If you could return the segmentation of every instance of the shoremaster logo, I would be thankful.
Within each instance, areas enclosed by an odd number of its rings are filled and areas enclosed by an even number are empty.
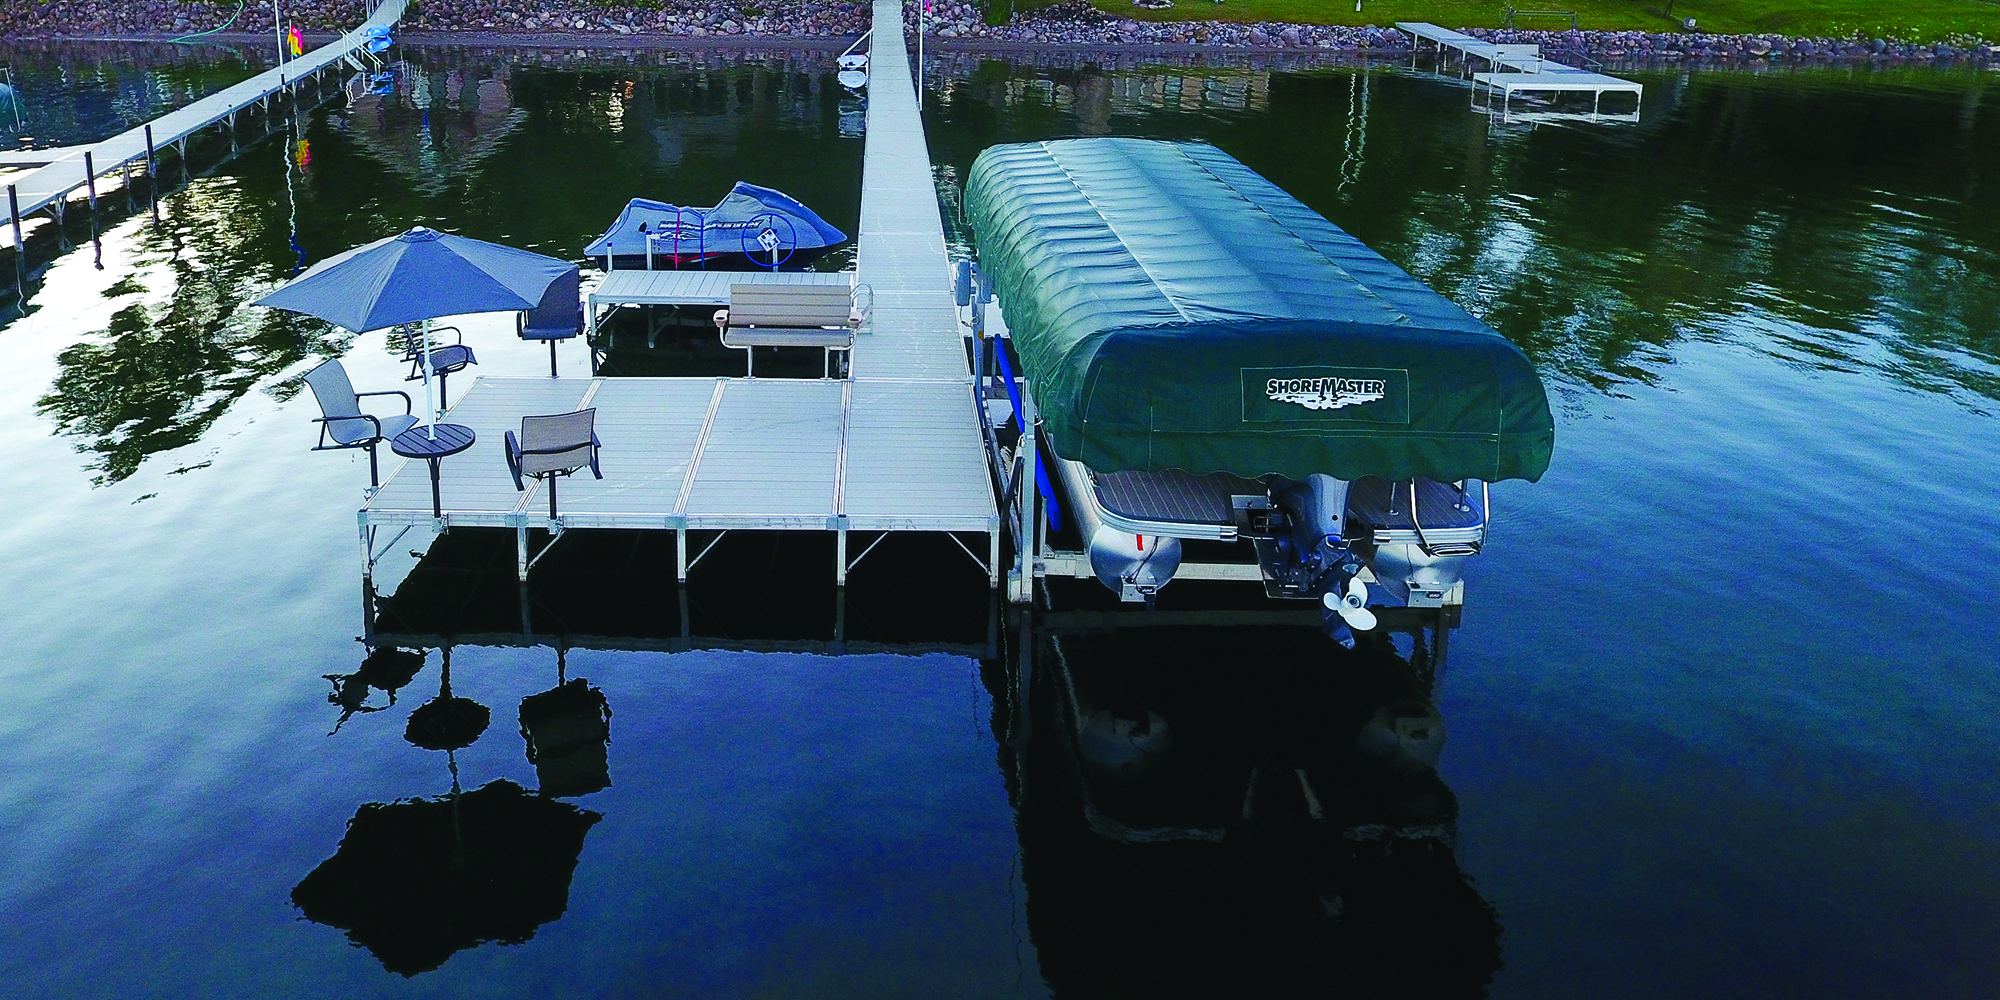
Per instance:
[[[1387,382],[1381,379],[1362,379],[1335,377],[1316,378],[1272,378],[1266,381],[1266,396],[1273,401],[1297,404],[1311,410],[1325,410],[1378,401],[1386,398]]]
[[[1408,369],[1319,366],[1240,368],[1242,420],[1248,423],[1373,423],[1406,424],[1410,421],[1410,375]]]

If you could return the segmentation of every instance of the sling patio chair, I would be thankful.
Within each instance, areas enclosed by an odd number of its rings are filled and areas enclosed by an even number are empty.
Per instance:
[[[438,406],[448,408],[448,375],[478,363],[471,348],[463,344],[463,333],[456,326],[433,326],[430,331],[431,345],[429,355],[432,371],[439,379]],[[405,381],[418,381],[423,378],[424,338],[420,325],[412,324],[405,328],[406,345],[404,359],[413,366]],[[448,331],[457,337],[454,343],[438,344],[439,336]]]
[[[519,438],[512,430],[505,432],[505,445],[508,467],[518,490],[525,491],[524,476],[545,481],[549,495],[549,516],[553,521],[557,516],[556,478],[570,475],[587,466],[598,480],[604,478],[598,458],[601,444],[594,431],[595,408],[590,408],[561,414],[523,416]]]
[[[371,489],[380,486],[376,448],[381,441],[392,439],[417,424],[419,420],[411,414],[412,404],[408,394],[399,390],[356,393],[340,360],[329,360],[310,371],[305,377],[322,411],[322,417],[314,419],[321,427],[319,443],[313,450],[364,448],[369,453]],[[362,411],[359,400],[364,396],[401,396],[405,406],[405,414],[380,417]]]

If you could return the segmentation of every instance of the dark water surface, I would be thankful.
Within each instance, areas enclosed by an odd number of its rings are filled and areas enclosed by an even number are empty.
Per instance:
[[[12,93],[0,89],[0,150],[53,148],[96,141],[139,126],[174,109],[239,82],[268,67],[276,46],[168,45],[153,43],[105,43],[82,45],[59,43],[28,43],[0,55],[0,82],[12,87]]]
[[[34,237],[39,285],[0,329],[0,545],[9,600],[0,628],[0,982],[18,996],[1152,996],[1366,992],[1448,996],[1985,997],[2000,989],[2000,693],[1991,595],[2000,589],[2000,187],[2000,100],[1975,76],[1652,75],[1638,125],[1535,127],[1469,113],[1456,86],[1387,70],[1118,69],[947,60],[927,96],[932,148],[948,198],[980,148],[992,143],[1098,132],[1209,140],[1237,156],[1523,344],[1549,381],[1561,426],[1547,477],[1495,487],[1496,523],[1436,697],[1452,733],[1439,774],[1457,802],[1455,853],[1427,839],[1334,863],[1267,823],[1226,843],[1126,844],[1095,833],[1059,737],[1058,675],[1112,698],[1153,698],[1192,754],[1243,770],[1378,702],[1397,671],[1272,628],[1022,641],[1001,621],[997,650],[1036,657],[1033,708],[1015,704],[1001,660],[954,654],[634,651],[678,630],[670,546],[632,537],[580,542],[529,595],[538,630],[640,637],[592,650],[459,645],[450,652],[450,692],[492,710],[485,735],[451,755],[410,745],[404,726],[444,680],[434,648],[393,704],[378,690],[346,721],[327,693],[363,664],[360,570],[353,520],[365,457],[308,451],[316,410],[298,378],[322,357],[343,357],[361,388],[401,388],[405,367],[382,334],[357,337],[243,303],[315,260],[419,222],[573,258],[632,195],[706,205],[739,178],[786,189],[850,233],[857,222],[861,146],[824,54],[673,57],[419,50],[394,99],[333,103],[235,154],[212,136],[154,218],[116,193],[95,249],[86,219]],[[560,675],[597,686],[609,703],[608,788],[554,800],[512,794],[566,780],[526,758],[517,718]],[[750,542],[726,557],[739,590],[690,588],[697,617],[748,642],[826,574],[822,554]],[[511,611],[511,540],[453,531],[405,585],[408,616],[470,621],[487,594]],[[884,638],[953,617],[955,645],[990,643],[975,572],[968,601],[934,611],[958,580],[858,579],[847,627]],[[547,358],[492,317],[466,325],[485,374],[532,373]],[[331,910],[305,884],[335,858],[363,875]],[[383,823],[405,850],[365,858],[348,822]],[[397,813],[363,807],[450,792],[474,793]],[[7,57],[29,79],[58,58],[40,50]]]

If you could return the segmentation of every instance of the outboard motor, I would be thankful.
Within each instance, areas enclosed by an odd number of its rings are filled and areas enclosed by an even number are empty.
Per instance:
[[[1298,593],[1319,595],[1327,612],[1325,627],[1329,635],[1344,645],[1353,645],[1352,631],[1368,631],[1376,626],[1375,616],[1367,610],[1366,587],[1356,578],[1363,565],[1342,536],[1349,483],[1324,474],[1315,474],[1273,489],[1272,498],[1287,516],[1291,530],[1278,541],[1287,566],[1291,568]]]

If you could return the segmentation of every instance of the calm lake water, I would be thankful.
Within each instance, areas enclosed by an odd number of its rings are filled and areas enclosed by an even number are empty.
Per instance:
[[[739,177],[787,190],[851,233],[858,218],[859,108],[832,83],[829,54],[675,55],[413,50],[397,92],[246,130],[241,152],[210,135],[157,209],[117,192],[94,245],[85,212],[33,236],[34,285],[0,326],[0,542],[11,601],[0,621],[0,979],[18,996],[1218,996],[1356,991],[1503,997],[1987,997],[2000,988],[2000,624],[2000,474],[2000,96],[1969,74],[1651,74],[1639,124],[1539,127],[1471,113],[1459,86],[1388,67],[1123,66],[942,59],[926,99],[946,206],[979,149],[998,142],[1106,132],[1215,142],[1494,325],[1537,360],[1559,412],[1556,460],[1541,483],[1495,486],[1496,525],[1435,696],[1451,733],[1438,773],[1456,803],[1455,839],[1319,868],[1326,852],[1258,832],[1221,845],[1109,840],[1062,749],[1059,678],[1155,706],[1214,771],[1269,762],[1373,709],[1394,671],[1273,626],[1133,631],[1056,640],[987,619],[982,579],[856,578],[843,656],[756,645],[767,631],[828,634],[823,554],[748,540],[689,590],[697,631],[765,651],[666,651],[681,622],[669,547],[645,538],[573,539],[522,601],[513,588],[511,539],[454,531],[408,576],[396,615],[448,629],[609,636],[592,647],[456,645],[450,691],[492,710],[484,736],[450,755],[406,743],[405,726],[444,678],[436,649],[392,703],[378,690],[347,719],[328,695],[367,655],[354,515],[366,458],[315,452],[303,371],[341,356],[362,388],[401,388],[406,368],[389,342],[243,305],[306,263],[419,223],[573,258],[631,196],[710,204]],[[585,677],[611,709],[607,788],[552,801],[512,793],[551,785],[516,735],[523,699]],[[494,317],[467,325],[485,373],[534,373],[547,357]],[[8,54],[24,80],[125,54],[70,48]],[[307,876],[338,859],[362,874],[338,906],[314,897]],[[449,792],[467,789],[455,815],[363,808]],[[411,825],[373,857],[350,832],[385,816]],[[1036,661],[1029,706],[1017,705],[1003,659],[1023,649]],[[427,855],[416,829],[512,848]],[[882,652],[910,636],[956,652]]]

